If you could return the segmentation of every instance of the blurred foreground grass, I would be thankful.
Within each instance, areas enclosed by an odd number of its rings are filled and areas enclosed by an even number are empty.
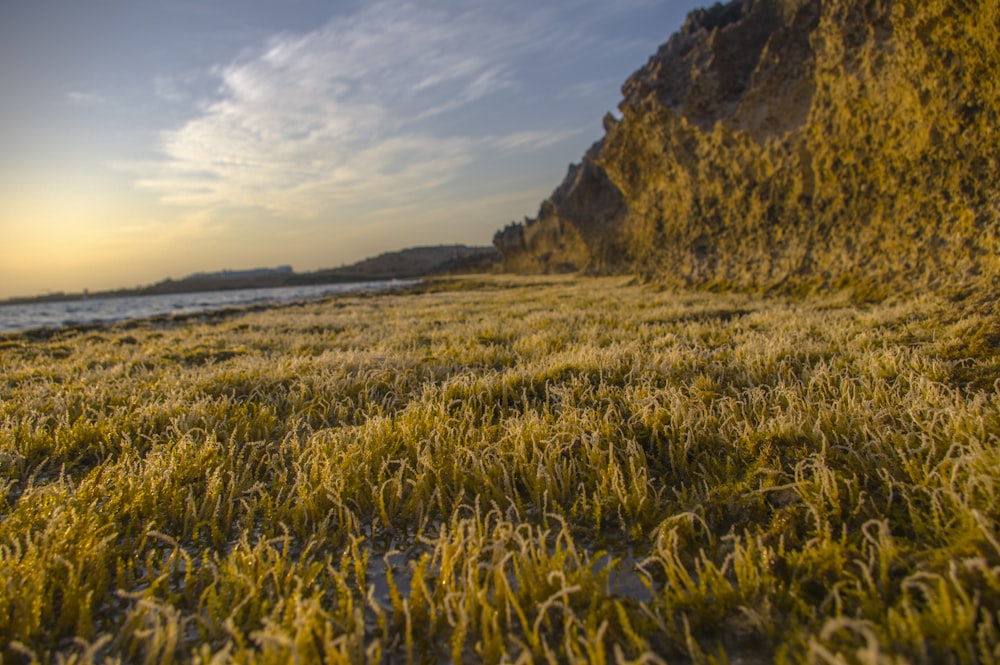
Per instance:
[[[860,307],[841,299],[769,300],[747,296],[661,293],[620,279],[494,278],[437,282],[413,292],[351,297],[263,311],[0,337],[0,662],[589,662],[975,663],[1000,661],[1000,399],[991,321],[955,314],[932,296]]]

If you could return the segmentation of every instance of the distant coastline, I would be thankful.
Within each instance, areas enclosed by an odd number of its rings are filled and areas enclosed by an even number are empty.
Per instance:
[[[0,306],[81,301],[93,298],[122,298],[155,295],[167,295],[248,289],[306,286],[377,281],[414,278],[437,274],[491,270],[499,261],[499,254],[494,247],[465,246],[460,244],[416,247],[381,254],[347,266],[308,272],[297,273],[288,265],[271,268],[256,268],[248,270],[228,270],[195,273],[179,279],[168,278],[151,285],[93,292],[87,290],[75,293],[57,292],[0,300]]]
[[[418,279],[398,280],[367,280],[362,282],[264,288],[232,289],[183,293],[146,294],[127,297],[103,297],[91,296],[84,300],[74,300],[10,304],[0,308],[0,342],[9,335],[28,333],[36,337],[39,330],[93,329],[126,321],[172,322],[185,321],[193,317],[216,316],[226,312],[232,313],[296,302],[306,302],[335,296],[386,291],[413,286]]]

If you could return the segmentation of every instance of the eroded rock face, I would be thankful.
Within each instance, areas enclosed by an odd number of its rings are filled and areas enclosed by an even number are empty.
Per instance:
[[[697,12],[623,85],[622,119],[605,118],[605,137],[593,146],[542,206],[538,216],[499,233],[496,240],[508,266],[522,270],[631,271],[668,285],[789,291],[847,287],[879,294],[904,289],[955,286],[1000,276],[1000,46],[1000,2],[988,0],[738,0]]]
[[[681,30],[669,39],[650,60],[648,64],[630,77],[623,87],[624,105],[637,108],[650,99],[668,108],[702,131],[709,132],[722,120],[732,128],[750,131],[759,140],[803,125],[813,89],[807,79],[813,59],[808,39],[817,19],[817,4],[745,0],[692,12]]]
[[[626,210],[625,199],[605,171],[592,160],[602,147],[597,142],[580,163],[571,165],[565,178],[549,198],[542,202],[536,219],[526,218],[523,223],[512,223],[494,236],[494,245],[501,251],[508,269],[537,272],[568,272],[591,266],[606,270],[611,266],[626,269],[621,260],[627,255],[623,226]]]

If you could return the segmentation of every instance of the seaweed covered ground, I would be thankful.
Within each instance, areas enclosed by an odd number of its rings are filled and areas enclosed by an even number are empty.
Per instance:
[[[406,293],[353,296],[259,311],[10,335],[0,338],[0,662],[286,663],[373,662],[987,663],[1000,661],[1000,366],[989,322],[929,295],[860,306],[837,296],[790,299],[664,292],[620,278],[485,277],[434,281]]]

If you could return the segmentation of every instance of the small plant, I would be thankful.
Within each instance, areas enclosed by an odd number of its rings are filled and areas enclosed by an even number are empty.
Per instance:
[[[841,297],[777,300],[730,294],[674,294],[615,279],[493,277],[404,294],[393,293],[236,314],[201,323],[136,322],[85,334],[66,330],[47,337],[7,336],[0,344],[0,651],[3,662],[666,662],[987,662],[1000,656],[1000,451],[1000,397],[989,380],[997,362],[988,345],[954,338],[977,326],[949,316],[948,303],[929,297],[861,306]]]

